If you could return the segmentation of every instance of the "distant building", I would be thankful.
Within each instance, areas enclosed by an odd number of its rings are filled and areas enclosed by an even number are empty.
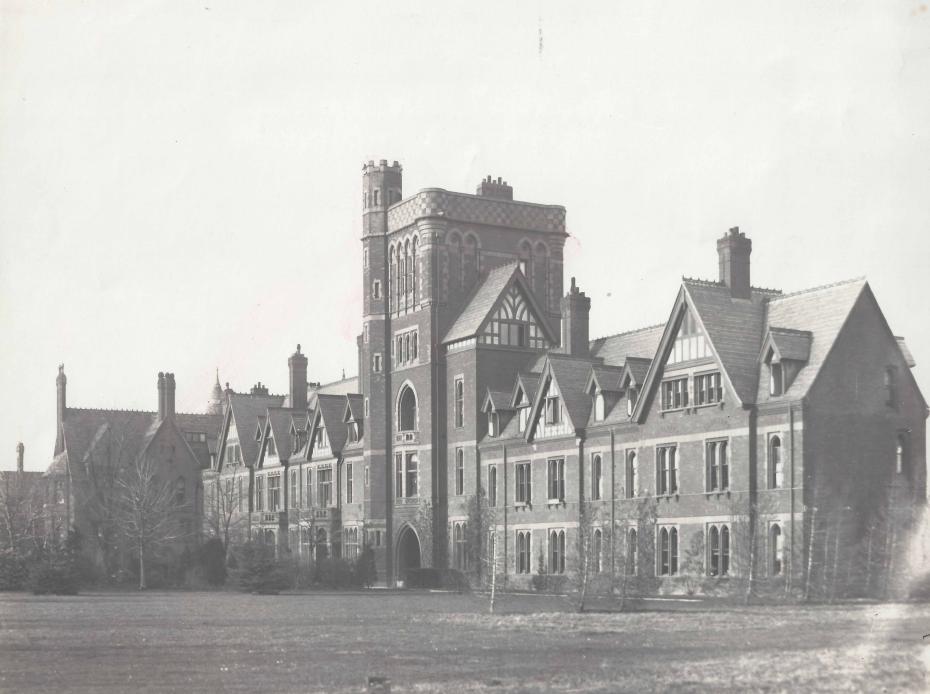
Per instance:
[[[903,340],[892,333],[866,280],[858,279],[789,294],[750,285],[751,240],[734,228],[717,241],[718,280],[683,280],[663,324],[593,340],[588,333],[590,301],[573,281],[564,292],[562,252],[566,236],[564,207],[514,201],[512,186],[488,176],[472,196],[429,187],[404,199],[401,166],[384,161],[363,165],[362,331],[358,339],[358,378],[305,389],[307,361],[299,349],[290,359],[290,391],[287,396],[229,394],[215,468],[206,476],[234,492],[238,530],[305,558],[330,554],[353,557],[367,545],[375,552],[380,578],[392,584],[420,565],[468,570],[495,545],[500,574],[512,585],[529,586],[533,575],[560,576],[578,572],[580,547],[587,546],[590,571],[649,576],[654,590],[679,590],[684,573],[715,579],[749,576],[748,551],[754,575],[798,582],[807,574],[852,564],[887,548],[890,513],[922,503],[926,496],[925,433],[927,406],[910,371],[914,364]],[[476,516],[476,497],[487,507]]]
[[[17,551],[28,551],[35,545],[43,543],[46,531],[45,522],[46,487],[43,473],[39,471],[25,471],[24,466],[24,443],[18,442],[16,448],[16,461],[14,470],[0,470],[0,549],[13,549]]]
[[[122,473],[144,456],[155,461],[160,479],[174,487],[174,499],[183,536],[177,543],[178,549],[193,545],[199,540],[202,515],[202,471],[211,468],[222,415],[177,413],[175,409],[175,379],[172,373],[158,373],[158,410],[148,411],[75,408],[67,404],[67,378],[61,365],[57,378],[57,436],[53,461],[47,472],[50,497],[47,516],[51,526],[62,531],[77,529],[96,552],[98,562],[105,562],[117,540],[119,530],[115,515],[119,492],[118,481]]]

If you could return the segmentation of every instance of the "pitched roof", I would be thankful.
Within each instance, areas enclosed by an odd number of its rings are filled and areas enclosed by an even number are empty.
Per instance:
[[[648,372],[652,360],[648,358],[631,357],[626,360],[623,368],[623,372],[621,376],[621,382],[628,374],[635,387],[641,387]]]
[[[241,449],[243,462],[250,466],[258,461],[258,443],[252,434],[255,432],[260,420],[266,416],[269,407],[281,407],[285,397],[281,395],[262,395],[229,393],[229,411],[239,433],[239,444]]]
[[[360,394],[348,394],[346,397],[346,407],[349,411],[353,419],[357,422],[363,421],[364,417],[364,397]]]
[[[502,294],[513,280],[520,285],[523,295],[540,326],[551,340],[553,335],[543,312],[538,305],[531,291],[529,291],[522,273],[519,269],[519,261],[513,261],[493,268],[479,284],[443,339],[442,343],[449,343],[474,336],[478,333]]]
[[[272,407],[267,409],[267,421],[270,432],[274,439],[278,457],[282,461],[286,461],[290,459],[292,452],[293,440],[290,434],[290,430],[294,414],[299,411],[293,408]]]
[[[511,403],[516,406],[515,400],[518,388],[522,389],[526,397],[528,403],[532,404],[535,400],[536,394],[541,376],[539,372],[530,373],[520,372],[517,375],[512,394]]]
[[[619,380],[624,367],[599,364],[595,364],[591,366],[588,382],[586,385],[586,392],[592,384],[603,391],[615,391],[619,390]]]
[[[766,319],[767,327],[771,326],[809,332],[811,336],[809,354],[806,363],[800,370],[784,395],[790,397],[803,397],[815,380],[840,331],[852,309],[867,283],[863,277],[772,298],[769,302]],[[768,390],[763,383],[759,383],[756,395],[760,399],[768,398]]]
[[[767,349],[773,349],[779,360],[788,360],[806,362],[809,357],[812,335],[809,331],[805,331],[776,327],[770,327],[763,342],[763,347],[760,356],[760,360],[765,361]]]
[[[490,403],[493,411],[508,410],[514,409],[511,403],[512,393],[488,388],[486,396],[483,405]]]
[[[140,411],[67,408],[63,424],[65,447],[69,462],[83,469],[85,461],[94,456],[106,455],[111,463],[127,464],[135,460],[153,434],[151,430],[159,423],[157,413]]]
[[[598,338],[590,342],[590,352],[593,357],[601,359],[607,365],[622,366],[628,357],[635,357],[651,359],[655,354],[666,325],[663,323],[609,336]]]
[[[758,357],[761,347],[765,317],[765,306],[772,297],[772,291],[753,289],[750,299],[733,298],[730,289],[723,284],[684,279],[682,287],[694,309],[696,321],[702,326],[740,402],[754,402],[759,378],[759,364]]]
[[[343,415],[346,403],[345,395],[325,394],[318,394],[319,416],[323,423],[332,453],[336,455],[343,449],[347,436],[347,426],[343,419]]]
[[[568,418],[575,429],[579,429],[587,423],[592,405],[592,399],[584,392],[593,362],[587,356],[582,358],[558,353],[549,353],[547,369],[557,385]],[[541,389],[536,395],[530,420],[535,421],[542,405],[543,393]],[[534,424],[527,428],[527,437],[533,434]],[[542,377],[545,378],[545,370]]]

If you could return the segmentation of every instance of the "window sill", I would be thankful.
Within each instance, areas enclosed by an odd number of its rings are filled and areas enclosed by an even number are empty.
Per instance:
[[[547,502],[547,508],[560,507],[565,507],[567,503],[563,500],[557,499],[549,499]]]
[[[709,490],[705,491],[705,496],[708,497],[715,496],[718,498],[724,496],[730,499],[731,493],[729,489],[724,489],[718,490]]]
[[[532,502],[515,502],[514,507],[516,511],[523,510],[532,510]]]

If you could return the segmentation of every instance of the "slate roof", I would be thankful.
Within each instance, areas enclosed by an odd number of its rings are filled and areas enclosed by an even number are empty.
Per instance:
[[[253,436],[259,424],[259,420],[265,417],[269,407],[280,407],[285,399],[283,395],[261,395],[229,393],[229,407],[230,415],[235,423],[239,434],[239,444],[241,449],[243,462],[250,466],[256,463],[258,459],[258,443]]]
[[[771,326],[811,332],[809,356],[805,365],[798,373],[784,395],[793,398],[803,397],[815,380],[840,331],[852,309],[867,284],[863,277],[772,298],[768,304],[766,327]],[[760,381],[756,395],[760,401],[769,397],[767,385]],[[757,360],[756,369],[762,369]]]
[[[188,441],[189,446],[197,458],[202,470],[209,468],[212,462],[212,456],[217,453],[219,436],[223,423],[223,414],[176,413],[174,421],[183,432],[206,433],[206,442],[196,442]]]
[[[592,405],[592,398],[585,393],[585,388],[592,366],[591,360],[587,358],[581,358],[555,353],[550,353],[549,366],[556,382],[564,405],[569,418],[576,429],[584,426],[588,421]]]
[[[767,345],[774,349],[780,359],[806,362],[809,357],[812,335],[809,331],[805,331],[775,327],[770,327],[763,345],[763,353],[759,355],[763,362],[766,356],[764,353],[767,349]]]
[[[745,403],[754,401],[760,373],[758,357],[761,347],[765,317],[765,305],[772,296],[772,291],[752,289],[751,299],[733,299],[729,288],[722,284],[691,280],[684,280],[682,287],[695,311],[697,321],[701,323],[740,401]],[[779,322],[784,327],[797,327],[786,322]]]
[[[329,441],[330,449],[334,456],[341,451],[347,438],[347,426],[343,419],[346,400],[345,395],[327,394],[318,394],[319,412]]]
[[[493,410],[493,411],[510,410],[514,409],[511,403],[512,393],[498,390],[493,390],[489,388],[485,400],[485,404],[489,399]]]
[[[619,390],[619,381],[620,377],[623,372],[623,367],[610,365],[594,364],[590,370],[590,378],[602,391],[615,391]]]
[[[535,400],[537,390],[539,386],[539,381],[541,376],[539,372],[528,373],[524,372],[519,372],[517,376],[513,391],[515,397],[518,384],[522,388],[526,396],[528,403],[532,404]]]
[[[609,336],[598,338],[590,342],[590,352],[593,357],[602,360],[605,365],[622,366],[627,357],[636,357],[652,359],[657,349],[665,328],[664,323]]]
[[[652,360],[648,358],[631,357],[626,360],[624,367],[624,374],[629,373],[635,386],[641,387],[647,374]]]
[[[293,439],[290,434],[290,430],[294,415],[298,410],[293,408],[275,407],[267,409],[267,421],[274,439],[278,457],[283,462],[289,460],[292,454]]]

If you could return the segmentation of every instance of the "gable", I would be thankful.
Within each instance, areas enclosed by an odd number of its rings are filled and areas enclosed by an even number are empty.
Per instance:
[[[525,347],[542,350],[551,348],[551,344],[542,328],[543,324],[527,299],[527,295],[517,282],[512,282],[499,298],[496,305],[484,321],[480,330],[478,341],[483,344]]]

